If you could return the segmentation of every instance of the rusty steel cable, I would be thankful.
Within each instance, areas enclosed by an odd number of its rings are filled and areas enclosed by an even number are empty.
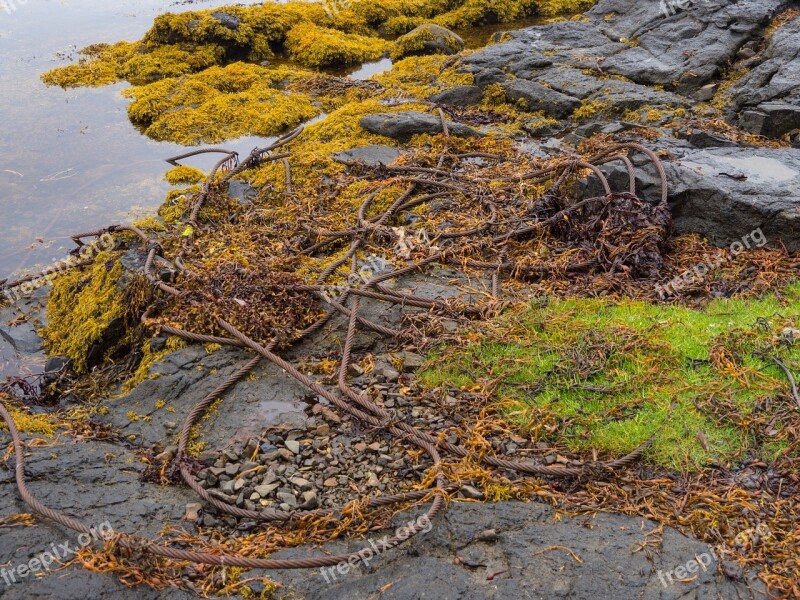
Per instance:
[[[373,218],[365,216],[376,194],[368,194],[358,211],[356,228],[335,232],[314,232],[325,239],[298,252],[310,255],[333,243],[350,239],[350,249],[322,271],[314,284],[273,284],[273,288],[311,294],[331,308],[293,339],[293,343],[306,338],[326,325],[334,314],[342,314],[347,320],[347,332],[338,369],[337,394],[317,382],[275,352],[277,337],[264,346],[224,319],[218,319],[218,325],[229,337],[192,332],[165,324],[157,324],[161,332],[199,343],[214,343],[246,349],[254,355],[196,404],[184,419],[175,460],[185,483],[209,505],[226,514],[253,520],[295,522],[305,518],[338,515],[352,506],[377,507],[410,502],[431,501],[425,514],[431,520],[443,508],[446,497],[460,486],[449,484],[442,470],[441,452],[505,470],[545,477],[580,477],[589,474],[612,474],[636,461],[650,444],[650,440],[623,457],[606,462],[596,461],[577,466],[552,466],[473,453],[463,447],[411,425],[351,387],[347,381],[347,369],[352,358],[353,342],[357,327],[371,329],[391,338],[404,339],[409,334],[370,321],[360,314],[361,298],[452,314],[481,316],[497,302],[502,290],[500,278],[502,273],[545,273],[549,267],[528,266],[509,259],[502,246],[510,240],[558,223],[573,211],[612,199],[635,198],[635,175],[633,163],[623,152],[634,150],[644,153],[653,163],[661,179],[663,204],[667,198],[666,174],[656,154],[639,144],[619,144],[588,160],[569,159],[547,168],[522,174],[518,181],[554,179],[556,189],[567,176],[586,169],[598,178],[606,195],[579,201],[546,218],[499,233],[498,207],[489,195],[482,201],[489,213],[485,226],[438,236],[442,239],[479,236],[483,241],[473,242],[477,249],[494,244],[500,248],[494,261],[460,257],[446,249],[385,273],[378,273],[359,285],[347,284],[336,299],[327,297],[325,281],[350,260],[350,274],[356,274],[357,253],[374,235],[392,236],[391,228],[383,226],[394,214],[450,193],[439,191],[412,198],[415,192],[432,186],[469,194],[461,184],[422,177],[399,177],[394,180],[409,184],[391,206]],[[241,509],[213,497],[197,482],[185,457],[191,429],[212,403],[220,399],[265,359],[297,381],[355,419],[423,450],[431,458],[435,487],[386,496],[357,499],[343,507],[290,511]],[[436,263],[487,270],[491,273],[492,304],[474,305],[425,298],[380,285],[399,276],[423,270]],[[362,557],[364,549],[343,555],[301,559],[275,560],[184,550],[126,534],[117,534],[113,542],[121,547],[171,559],[217,565],[269,569],[319,568]],[[0,400],[0,415],[9,427],[16,456],[15,478],[21,497],[35,512],[81,533],[89,532],[88,526],[62,512],[45,507],[30,493],[25,481],[23,441],[5,404]],[[136,227],[115,226],[72,237],[80,246],[84,237],[96,237],[112,231],[131,231],[141,239],[148,251],[143,273],[152,286],[173,297],[182,297],[181,288],[163,282],[153,271],[155,260],[166,260],[162,244]],[[296,138],[301,133],[299,127],[266,148],[257,149],[225,174],[224,181],[267,160],[283,160],[286,167],[287,193],[290,189],[291,175],[285,154],[266,155]],[[599,166],[614,161],[622,161],[629,176],[629,191],[615,194]],[[191,211],[188,222],[195,224],[216,173],[236,153],[231,153],[213,167]],[[596,263],[592,260],[551,268],[555,271],[579,271],[592,268]],[[406,536],[394,535],[383,547],[392,548],[423,529],[416,523]],[[444,150],[435,169],[417,169],[418,174],[435,177],[443,174]],[[191,274],[179,252],[173,263],[182,274]],[[169,159],[173,162],[203,152],[195,151]],[[443,112],[439,111],[445,136],[448,132]],[[463,153],[463,158],[483,153]],[[227,152],[217,148],[205,152]]]

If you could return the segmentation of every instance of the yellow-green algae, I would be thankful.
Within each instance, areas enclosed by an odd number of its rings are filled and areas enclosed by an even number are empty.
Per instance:
[[[380,36],[404,33],[420,19],[452,27],[464,27],[481,23],[510,22],[536,12],[547,15],[575,12],[592,3],[584,1],[482,0],[451,1],[437,0],[391,0],[380,4],[359,0],[330,16],[321,4],[300,2],[277,5],[269,3],[248,7],[228,7],[159,16],[141,41],[93,45],[83,51],[85,55],[77,64],[56,69],[42,76],[47,83],[65,86],[99,85],[125,79],[136,86],[122,93],[134,100],[129,107],[129,118],[153,139],[190,145],[216,142],[245,135],[273,136],[281,133],[325,111],[336,110],[348,102],[364,100],[365,90],[357,87],[338,93],[315,92],[312,78],[320,76],[297,65],[317,68],[330,65],[353,64],[376,59],[393,51],[393,43]],[[438,91],[472,82],[472,75],[457,73],[452,58],[448,63],[441,60],[400,61],[389,73],[375,79],[387,88],[381,97],[423,98]],[[271,60],[271,64],[253,64],[276,55],[288,56],[295,64],[288,66],[284,60]],[[520,112],[506,105],[502,110],[521,120]]]
[[[354,34],[346,34],[331,28],[320,27],[312,23],[301,23],[294,27],[288,32],[285,46],[289,56],[294,62],[312,67],[322,67],[338,65],[348,65],[377,60],[383,56],[389,49],[389,44],[382,39]]]
[[[45,83],[66,87],[101,85],[124,79],[136,85],[202,70],[214,64],[222,65],[241,60],[257,62],[285,53],[300,65],[314,67],[336,64],[347,64],[376,58],[388,51],[391,45],[383,36],[399,36],[427,21],[451,28],[461,29],[483,24],[508,23],[538,14],[549,16],[577,13],[591,7],[597,0],[392,0],[376,3],[371,0],[355,0],[345,9],[328,14],[322,3],[290,2],[284,4],[266,3],[250,7],[228,6],[208,10],[161,14],[141,41],[94,45],[82,50],[84,55],[78,64],[56,68],[43,76]]]
[[[76,372],[83,373],[87,371],[87,355],[92,345],[100,340],[112,321],[123,316],[126,311],[123,292],[118,285],[123,272],[123,266],[111,251],[98,254],[93,265],[85,269],[73,269],[58,276],[54,281],[47,308],[48,322],[43,331],[43,338],[49,354],[70,357]]]
[[[646,452],[649,461],[672,468],[694,470],[710,462],[727,463],[753,455],[768,462],[784,447],[785,435],[791,435],[780,416],[770,426],[773,439],[760,439],[746,423],[758,417],[764,402],[786,393],[787,381],[770,357],[779,356],[794,369],[800,360],[800,343],[788,344],[781,332],[786,328],[797,328],[800,318],[800,284],[792,284],[780,293],[759,300],[719,299],[700,309],[627,300],[581,299],[551,300],[545,307],[535,302],[511,312],[483,328],[478,343],[438,350],[433,356],[432,367],[421,375],[427,386],[482,388],[497,382],[496,395],[509,402],[505,416],[521,430],[546,443],[564,443],[571,451],[596,449],[605,454],[623,455],[655,435],[653,446]]]
[[[106,85],[121,80],[126,80],[135,85],[143,85],[162,79],[200,71],[223,61],[225,56],[224,48],[216,45],[208,45],[189,47],[181,45],[156,47],[148,51],[144,45],[120,42],[113,45],[103,44],[96,44],[83,50],[84,56],[75,64],[57,68],[44,74],[42,78],[45,84],[66,87],[95,86]]]
[[[131,121],[143,127],[145,134],[156,140],[167,140],[185,144],[212,143],[249,134],[265,136],[277,135],[319,114],[320,110],[315,106],[309,96],[302,94],[289,94],[277,86],[300,75],[284,67],[274,68],[239,62],[222,67],[215,66],[196,74],[164,80],[127,90],[123,94],[134,99],[128,110]]]
[[[146,340],[142,348],[142,358],[136,370],[126,382],[122,386],[122,395],[127,394],[145,380],[157,378],[159,374],[150,372],[151,368],[157,363],[165,358],[169,354],[187,346],[188,342],[180,338],[171,335],[167,340],[162,350],[156,351],[152,349],[152,340]],[[157,402],[156,409],[160,408]]]
[[[0,398],[5,404],[17,428],[21,433],[34,434],[41,434],[46,436],[52,438],[61,424],[59,418],[53,413],[45,413],[31,414],[29,407],[21,407],[12,402],[10,396],[0,392]],[[6,422],[0,418],[0,430],[7,430]]]
[[[444,90],[462,85],[472,85],[474,81],[473,74],[458,72],[451,57],[440,55],[430,55],[428,56],[411,56],[394,63],[391,69],[374,77],[375,80],[384,86],[392,97],[402,97],[420,99],[426,98],[433,94]]]
[[[165,179],[172,185],[189,184],[193,184],[201,182],[205,179],[205,174],[200,170],[194,167],[182,165],[179,165],[168,171],[165,175]]]
[[[188,209],[191,196],[200,191],[200,186],[196,185],[189,188],[172,190],[168,192],[165,201],[159,209],[157,214],[167,223],[173,223],[178,222]]]

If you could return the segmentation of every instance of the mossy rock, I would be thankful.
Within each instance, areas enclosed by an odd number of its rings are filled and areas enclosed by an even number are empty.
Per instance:
[[[42,333],[48,354],[69,357],[76,373],[85,373],[109,359],[126,352],[128,345],[127,336],[146,295],[147,284],[138,276],[133,276],[124,269],[119,251],[106,251],[98,254],[93,264],[85,269],[72,269],[58,276],[54,282],[47,306],[48,322]]]
[[[505,401],[503,411],[509,422],[537,441],[548,443],[564,442],[570,451],[596,451],[620,457],[652,437],[645,459],[666,468],[696,471],[708,464],[727,464],[753,456],[768,463],[787,448],[792,426],[788,418],[776,417],[766,438],[747,426],[748,421],[786,389],[786,378],[770,357],[778,356],[793,366],[800,357],[800,343],[786,341],[786,331],[794,331],[800,318],[800,285],[792,284],[775,294],[756,300],[718,298],[702,308],[655,304],[642,301],[574,298],[524,305],[485,325],[478,343],[441,349],[421,376],[426,386],[465,389],[490,381],[498,381],[497,396]]]
[[[388,42],[379,38],[350,34],[344,34],[334,29],[320,27],[312,23],[301,23],[290,30],[287,35],[286,42],[286,49],[291,59],[299,64],[315,68],[331,66],[343,66],[377,60],[384,56],[389,48]]]
[[[463,50],[465,44],[462,38],[445,27],[431,23],[424,23],[397,39],[391,53],[392,58],[396,59],[411,55],[442,54],[451,55]]]

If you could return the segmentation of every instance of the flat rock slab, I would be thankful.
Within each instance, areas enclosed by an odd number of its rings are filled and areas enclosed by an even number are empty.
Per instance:
[[[156,536],[165,522],[180,522],[187,503],[196,501],[196,497],[187,489],[163,486],[138,481],[145,466],[132,452],[117,444],[96,441],[82,442],[65,437],[57,445],[40,448],[28,448],[30,455],[26,462],[29,487],[34,496],[48,506],[65,512],[96,528],[107,521],[114,530]],[[144,587],[130,589],[121,584],[114,575],[95,573],[74,566],[44,574],[15,577],[15,581],[0,579],[0,596],[5,600],[27,600],[33,598],[94,599],[110,598],[165,598],[178,600],[195,596],[178,590],[167,590],[160,592]],[[3,528],[0,546],[0,564],[8,571],[51,549],[54,543],[57,549],[64,543],[76,550],[80,545],[77,533],[40,518],[36,526]],[[10,471],[0,468],[0,519],[15,514],[33,512],[20,499]],[[73,558],[62,549],[62,558]]]
[[[440,600],[499,600],[509,598],[558,598],[631,600],[693,598],[754,598],[761,584],[754,581],[734,581],[719,573],[718,564],[710,547],[666,527],[662,535],[656,535],[657,524],[646,519],[608,514],[555,519],[552,508],[536,503],[506,502],[487,504],[456,502],[434,520],[432,530],[363,565],[347,569],[271,572],[267,575],[283,584],[276,597],[337,600],[376,598],[383,600],[435,599]],[[366,541],[325,543],[321,550],[295,549],[274,554],[272,558],[290,558],[360,550]],[[690,582],[675,582],[675,570],[702,556],[709,565],[704,571],[698,564]],[[643,549],[649,540],[663,538],[663,543]],[[412,519],[398,517],[398,528]],[[382,536],[376,535],[372,538],[376,545]],[[456,565],[456,555],[464,560]],[[463,562],[480,566],[467,567]]]
[[[252,356],[242,351],[227,348],[208,354],[202,346],[191,346],[171,354],[150,368],[151,379],[147,379],[124,397],[106,400],[101,405],[107,409],[107,415],[97,415],[97,421],[108,423],[125,436],[134,436],[131,443],[146,447],[175,444],[184,418],[201,399],[239,369]],[[201,424],[200,437],[211,448],[223,449],[237,443],[243,444],[250,438],[268,427],[283,423],[297,423],[305,420],[303,399],[309,394],[305,388],[274,366],[263,364],[253,371],[253,376],[239,383],[225,397],[219,409],[208,411]]]
[[[359,125],[368,132],[384,136],[401,141],[408,141],[413,135],[422,134],[437,134],[442,132],[442,122],[440,118],[431,114],[424,113],[417,111],[408,111],[404,112],[372,114],[362,117]],[[461,137],[481,136],[480,132],[470,127],[447,120],[448,129],[450,134]]]

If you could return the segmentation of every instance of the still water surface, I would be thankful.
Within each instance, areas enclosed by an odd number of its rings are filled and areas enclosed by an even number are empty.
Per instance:
[[[159,207],[169,186],[162,177],[168,167],[163,159],[186,150],[178,145],[149,140],[130,124],[126,112],[129,101],[120,95],[127,82],[99,88],[64,90],[43,85],[39,75],[76,59],[77,50],[93,43],[141,39],[157,14],[229,5],[231,0],[9,0],[0,0],[0,279],[61,260],[73,246],[69,235],[115,223],[128,222]],[[485,45],[493,33],[511,27],[489,26],[461,32],[469,48]],[[224,143],[226,147],[246,155],[252,148],[268,144],[265,138],[248,137]],[[350,70],[352,77],[366,78],[391,67],[391,60],[386,59]],[[217,158],[213,154],[192,158],[190,164],[207,170]],[[237,4],[258,4],[260,0],[243,0]],[[532,24],[532,20],[518,23],[516,27]],[[7,5],[15,7],[9,12],[1,8]]]
[[[162,159],[184,150],[175,144],[156,142],[143,137],[128,121],[126,109],[129,101],[119,95],[126,83],[94,89],[64,90],[43,85],[39,78],[43,72],[74,59],[76,50],[96,42],[140,39],[157,14],[230,4],[222,0],[209,0],[192,3],[150,0],[6,0],[16,8],[10,12],[0,9],[0,277],[61,259],[72,246],[69,234],[135,218],[160,205],[169,186],[162,178],[168,166]],[[224,144],[245,154],[265,140],[257,138],[245,138]],[[211,154],[192,163],[206,169],[215,158]],[[255,5],[255,0],[238,3]]]

